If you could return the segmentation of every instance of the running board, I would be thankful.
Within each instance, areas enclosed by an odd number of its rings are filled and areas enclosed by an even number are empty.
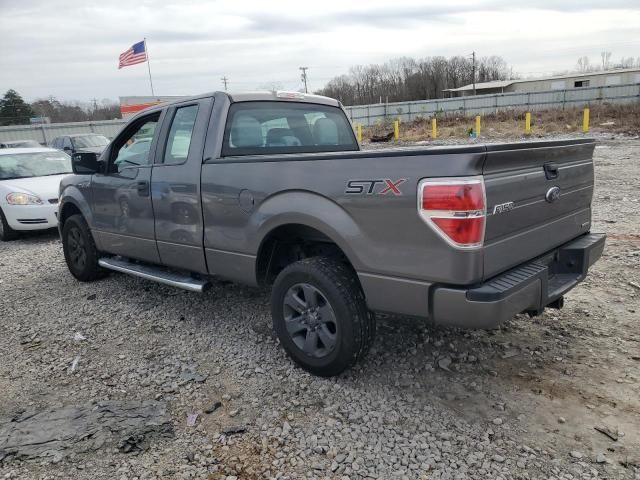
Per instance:
[[[172,272],[158,266],[133,263],[128,261],[114,258],[100,258],[97,263],[103,268],[128,274],[145,279],[194,292],[202,293],[210,286],[209,282],[193,278],[188,275]]]

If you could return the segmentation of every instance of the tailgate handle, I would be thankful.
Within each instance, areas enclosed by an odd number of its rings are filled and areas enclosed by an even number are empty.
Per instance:
[[[554,163],[546,163],[548,164],[544,164],[544,169],[546,178],[549,180],[554,179],[558,177],[558,165]]]

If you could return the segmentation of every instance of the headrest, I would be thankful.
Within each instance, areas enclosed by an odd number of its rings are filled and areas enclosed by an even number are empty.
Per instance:
[[[313,128],[314,140],[317,145],[339,145],[338,130],[336,123],[332,120],[328,118],[319,118],[315,123]]]
[[[261,125],[258,120],[251,116],[239,114],[235,117],[232,125],[230,143],[235,147],[239,148],[262,147],[263,145],[263,138]]]

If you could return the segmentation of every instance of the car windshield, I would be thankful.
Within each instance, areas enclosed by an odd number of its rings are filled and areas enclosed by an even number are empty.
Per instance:
[[[102,147],[106,146],[110,142],[107,138],[101,135],[88,135],[84,136],[72,137],[73,142],[76,148]]]
[[[28,153],[4,154],[0,154],[0,180],[45,176],[72,173],[71,158],[63,152],[30,152]]]

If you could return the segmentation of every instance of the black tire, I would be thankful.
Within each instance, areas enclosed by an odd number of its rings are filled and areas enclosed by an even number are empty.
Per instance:
[[[62,240],[64,256],[69,270],[75,278],[80,281],[87,282],[93,281],[102,277],[105,273],[103,269],[99,267],[98,262],[99,255],[92,235],[88,225],[82,215],[76,214],[68,218],[65,222],[62,231]]]
[[[18,237],[18,233],[9,226],[5,216],[0,208],[0,241],[10,241],[15,239]]]
[[[352,269],[336,260],[324,257],[313,257],[296,262],[286,267],[277,277],[274,283],[271,298],[273,326],[285,351],[299,366],[315,375],[326,377],[338,375],[364,357],[375,339],[375,316],[367,309],[364,296],[355,273]]]

